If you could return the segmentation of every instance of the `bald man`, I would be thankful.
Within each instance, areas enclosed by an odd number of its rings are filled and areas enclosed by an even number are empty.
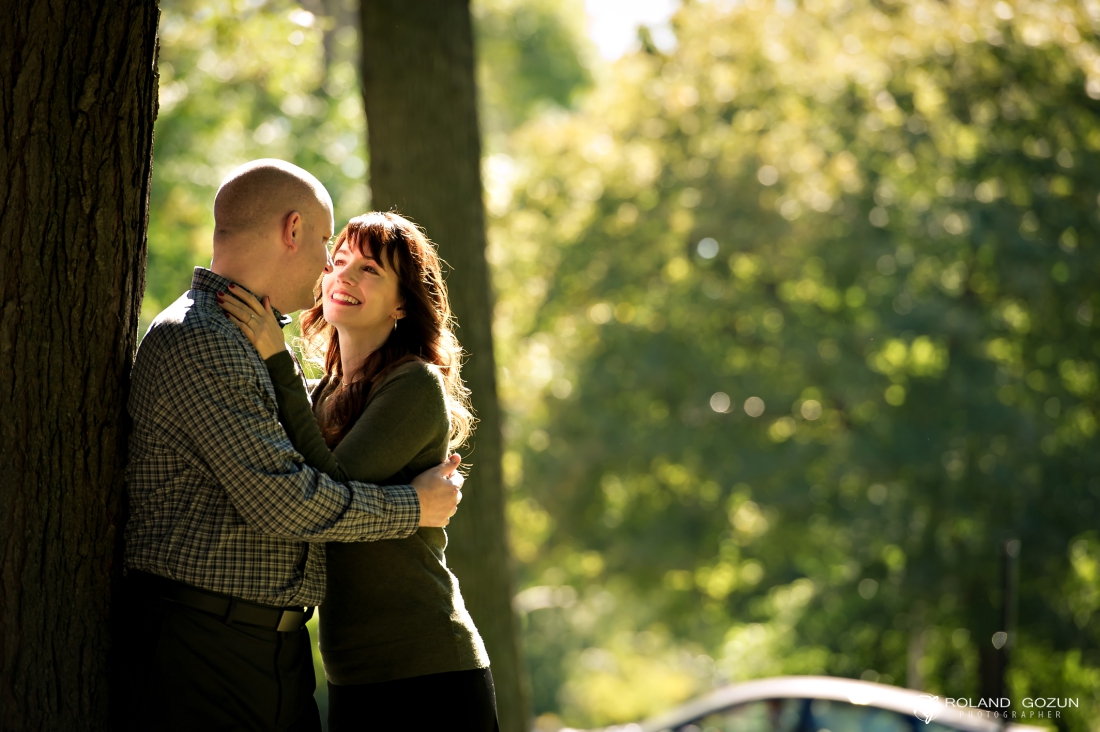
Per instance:
[[[320,730],[310,640],[305,624],[325,593],[324,541],[355,542],[407,537],[420,526],[444,526],[456,508],[462,477],[454,472],[458,457],[414,479],[411,486],[377,486],[351,482],[342,484],[307,466],[279,424],[275,392],[262,358],[216,303],[217,295],[239,288],[269,300],[279,314],[313,306],[313,287],[328,263],[327,245],[333,234],[332,202],[322,183],[301,168],[279,160],[257,160],[232,171],[216,194],[212,268],[196,267],[190,289],[156,318],[141,343],[134,363],[129,409],[133,421],[128,478],[130,513],[125,532],[125,592],[121,607],[121,637],[131,694],[132,728],[150,730],[263,730],[295,732]]]

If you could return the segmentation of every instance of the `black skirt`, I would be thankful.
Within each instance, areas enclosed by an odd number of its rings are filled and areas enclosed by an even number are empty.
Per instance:
[[[378,683],[354,685],[328,684],[328,732],[365,732],[403,730],[430,732],[436,730],[451,732],[498,732],[495,691],[490,668],[426,675]]]

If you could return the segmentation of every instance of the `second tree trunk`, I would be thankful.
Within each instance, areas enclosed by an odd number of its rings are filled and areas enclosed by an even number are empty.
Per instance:
[[[364,0],[362,7],[364,97],[368,128],[372,206],[379,211],[393,208],[422,225],[452,269],[448,282],[452,305],[460,327],[457,334],[470,357],[463,371],[480,422],[466,456],[472,467],[461,509],[451,523],[448,561],[460,581],[464,599],[487,645],[496,686],[501,731],[521,732],[527,729],[529,715],[526,676],[518,649],[517,627],[511,606],[512,586],[506,539],[501,468],[502,449],[491,330],[492,298],[486,257],[472,31],[468,2],[461,0]]]

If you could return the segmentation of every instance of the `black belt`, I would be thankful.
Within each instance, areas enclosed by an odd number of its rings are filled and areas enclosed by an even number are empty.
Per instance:
[[[126,579],[147,593],[162,599],[217,616],[228,624],[241,624],[281,632],[293,632],[301,629],[315,612],[313,607],[301,607],[283,608],[265,605],[199,588],[156,575],[143,572],[130,571]]]

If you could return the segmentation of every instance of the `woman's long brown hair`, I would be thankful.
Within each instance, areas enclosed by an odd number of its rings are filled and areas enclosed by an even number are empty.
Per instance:
[[[434,247],[416,225],[398,214],[390,212],[373,212],[352,218],[337,237],[336,249],[345,244],[365,257],[372,257],[396,275],[405,314],[382,346],[364,360],[349,383],[342,371],[339,340],[334,326],[323,318],[323,296],[300,319],[303,337],[311,351],[324,353],[324,370],[335,390],[325,402],[320,419],[322,434],[330,447],[338,444],[358,418],[372,392],[396,366],[414,359],[436,367],[442,377],[450,425],[449,442],[452,450],[466,441],[472,429],[474,421],[469,402],[469,393],[460,376],[462,350],[452,330],[454,324],[439,259]]]

